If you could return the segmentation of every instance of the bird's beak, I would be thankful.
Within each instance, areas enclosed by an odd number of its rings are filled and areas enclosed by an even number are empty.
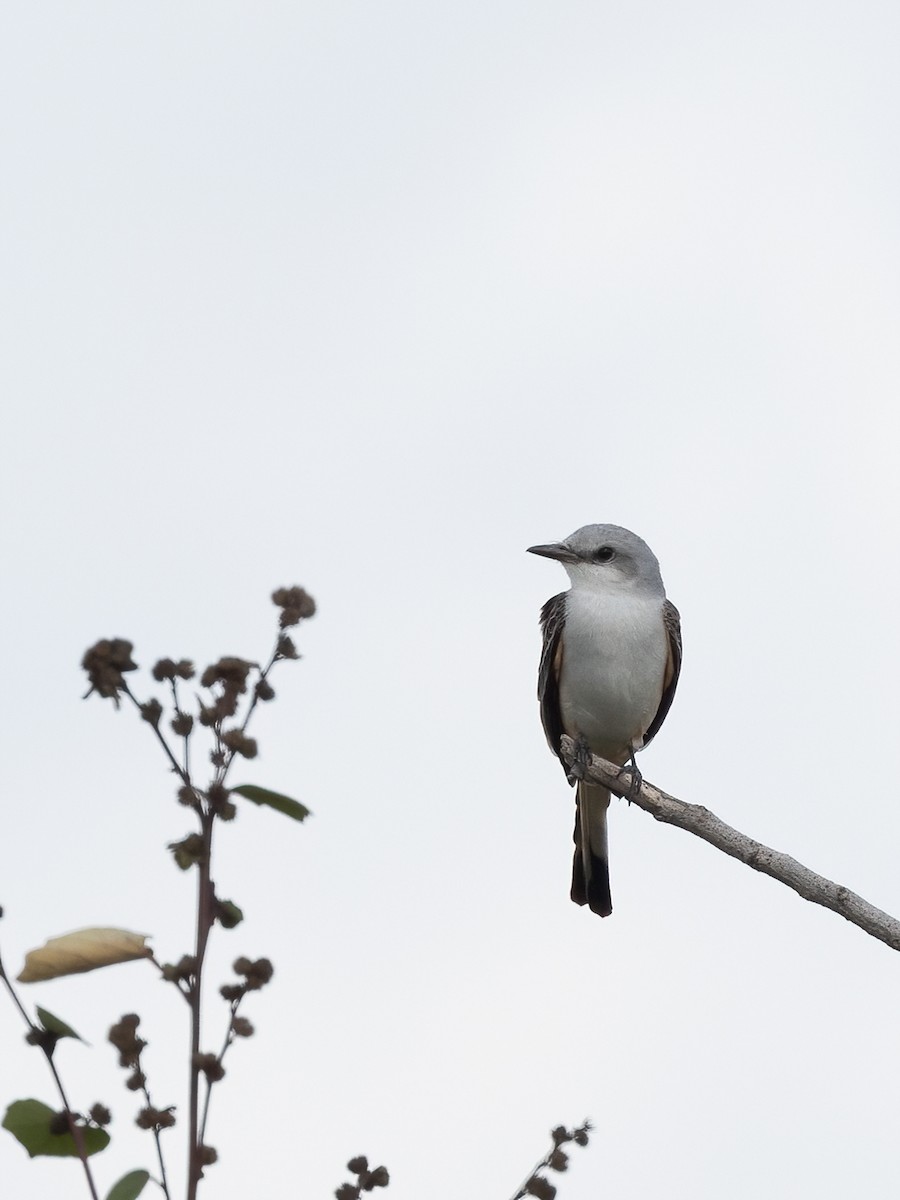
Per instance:
[[[579,561],[578,556],[562,543],[537,545],[528,548],[527,552],[556,560],[562,563],[573,563]]]

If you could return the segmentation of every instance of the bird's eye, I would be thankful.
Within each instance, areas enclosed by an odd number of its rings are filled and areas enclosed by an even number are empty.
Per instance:
[[[608,562],[615,558],[615,550],[609,546],[600,546],[595,554],[595,557],[598,562]]]

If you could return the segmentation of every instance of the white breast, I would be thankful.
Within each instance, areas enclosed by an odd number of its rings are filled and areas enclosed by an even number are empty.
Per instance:
[[[571,736],[583,735],[594,752],[611,759],[623,760],[640,744],[657,711],[661,699],[668,656],[668,642],[662,615],[662,598],[574,587],[568,594],[560,686],[560,704],[564,727]]]

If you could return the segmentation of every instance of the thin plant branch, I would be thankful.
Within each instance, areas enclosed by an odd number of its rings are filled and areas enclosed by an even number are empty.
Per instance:
[[[70,1107],[63,1084],[53,1060],[52,1053],[44,1044],[38,1042],[50,1069],[60,1097],[79,1160],[81,1161],[92,1200],[100,1200],[92,1174],[81,1127],[77,1125],[76,1116]],[[40,1034],[41,1030],[34,1024],[21,1002],[10,980],[0,958],[0,977],[32,1034]]]
[[[173,770],[187,787],[193,786],[187,772],[177,761],[166,739],[156,723],[148,722],[153,730],[170,763]],[[124,680],[120,689],[132,702],[140,714],[141,705]]]
[[[221,1064],[229,1048],[236,1039],[233,1022],[243,998],[242,996],[230,1002],[227,1030],[223,1045],[217,1057],[217,1062]],[[199,1143],[204,1144],[209,1111],[213,1080],[207,1078],[207,1082],[199,1133]]]
[[[281,638],[279,633],[275,646],[265,667],[261,668],[257,667],[260,675],[256,683],[267,682],[268,676],[276,662],[280,661],[279,646]],[[249,700],[248,707],[243,720],[239,727],[241,732],[245,733],[259,701],[258,686],[254,686]],[[231,750],[226,753],[224,764],[220,772],[219,781],[223,783],[237,755],[237,750]]]
[[[513,1196],[511,1200],[525,1200],[529,1197],[534,1197],[538,1200],[554,1200],[557,1192],[556,1185],[550,1182],[544,1172],[562,1173],[568,1170],[569,1152],[562,1148],[572,1142],[582,1147],[587,1146],[593,1127],[589,1120],[585,1120],[581,1126],[570,1130],[564,1126],[559,1126],[551,1131],[552,1146],[547,1154],[538,1161],[530,1174]]]
[[[213,813],[205,812],[201,816],[203,843],[203,853],[198,865],[198,889],[195,961],[190,999],[191,1015],[191,1044],[189,1102],[188,1187],[187,1192],[188,1200],[195,1200],[203,1166],[200,1157],[199,1126],[200,1045],[201,1041],[202,989],[203,968],[206,950],[214,919],[213,890],[210,867],[214,818]]]
[[[774,850],[732,828],[703,806],[691,804],[669,795],[646,781],[632,794],[633,778],[631,772],[593,755],[584,769],[586,777],[604,786],[618,796],[625,797],[659,821],[676,826],[699,837],[730,856],[786,885],[808,901],[829,909],[895,950],[900,950],[900,920],[879,909],[849,889],[818,874],[788,855]],[[569,765],[574,762],[575,746],[572,739],[564,734],[561,740],[561,752]]]
[[[148,946],[145,956],[159,972],[161,977],[164,981],[169,982],[166,970],[155,956]],[[183,984],[179,981],[173,981],[179,993],[186,1002],[190,1005],[190,997]]]
[[[92,1175],[82,1129],[77,1123],[75,1114],[71,1109],[61,1080],[51,1054],[45,1048],[44,1053],[52,1074],[62,1101],[71,1134],[73,1138],[78,1156],[83,1166],[88,1186],[93,1200],[100,1200]]]
[[[154,1125],[152,1131],[156,1147],[157,1156],[160,1172],[160,1178],[159,1185],[166,1200],[170,1200],[170,1195],[161,1140],[161,1130],[158,1125]],[[153,1107],[150,1093],[145,1081],[141,1087],[148,1110]]]
[[[190,731],[182,733],[183,757],[183,769],[182,778],[189,786],[190,782]],[[179,702],[177,681],[174,676],[170,679],[170,683],[173,705],[173,710],[177,717],[183,714]]]

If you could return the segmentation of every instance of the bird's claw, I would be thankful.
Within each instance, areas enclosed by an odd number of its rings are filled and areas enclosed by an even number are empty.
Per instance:
[[[630,760],[620,767],[618,774],[621,776],[623,772],[627,770],[630,774],[631,778],[628,789],[624,797],[630,805],[639,793],[643,783],[643,778],[641,772],[637,766],[634,754],[632,754]]]
[[[591,759],[591,751],[583,735],[579,734],[575,740],[573,760],[567,773],[568,782],[572,785],[585,779],[586,769]]]

